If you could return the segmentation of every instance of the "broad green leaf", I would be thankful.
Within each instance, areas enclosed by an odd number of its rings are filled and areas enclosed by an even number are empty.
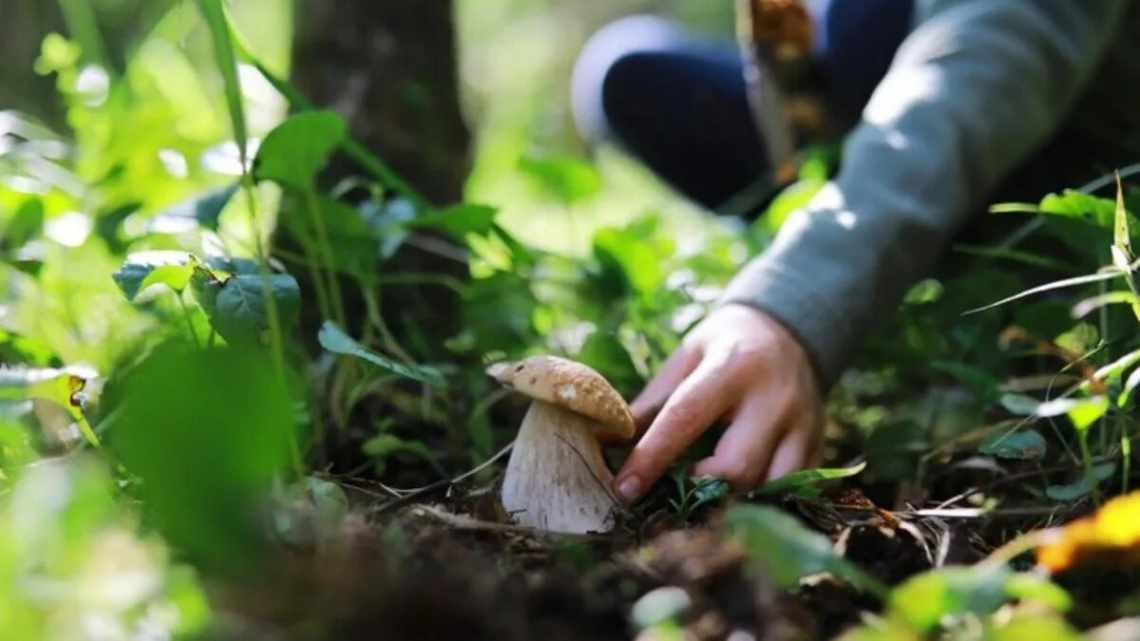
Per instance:
[[[778,509],[756,505],[741,505],[728,511],[725,522],[732,535],[737,538],[750,558],[761,564],[766,572],[781,586],[789,589],[797,587],[801,579],[810,575],[828,572],[856,587],[878,595],[886,594],[886,589],[881,583],[835,553],[828,538],[803,526],[796,518]]]
[[[128,472],[141,478],[139,489],[148,517],[166,539],[195,562],[223,572],[248,570],[263,550],[263,529],[259,519],[275,478],[287,468],[298,435],[293,399],[266,351],[238,345],[204,351],[170,343],[157,348],[121,382],[110,402],[117,414],[109,445]]]
[[[196,261],[192,255],[186,252],[174,251],[148,251],[129,255],[121,267],[111,276],[128,301],[133,302],[140,293],[152,285],[162,284],[179,293],[186,287],[193,272]]]
[[[946,567],[920,574],[907,580],[892,591],[887,602],[890,615],[900,617],[913,629],[924,634],[934,630],[942,619],[948,615],[971,613],[980,616],[991,614],[1007,600],[1006,584],[1011,574],[1005,566]]]
[[[674,254],[674,245],[667,235],[659,233],[660,221],[655,217],[646,217],[621,228],[605,228],[598,231],[593,238],[593,255],[602,268],[601,278],[619,285],[613,293],[620,296],[624,290],[630,289],[643,296],[649,297],[664,283],[666,275],[664,265]]]
[[[408,227],[431,228],[443,231],[459,242],[465,242],[467,234],[485,235],[491,232],[497,212],[496,208],[488,206],[475,204],[461,204],[423,214],[407,222]]]
[[[979,451],[983,454],[1005,459],[1020,460],[1038,460],[1044,457],[1047,451],[1047,444],[1044,438],[1036,431],[1029,429],[1022,429],[1012,432],[998,433],[985,440],[979,447]]]
[[[904,297],[904,304],[911,305],[918,305],[935,302],[941,298],[944,291],[942,283],[935,279],[926,279],[911,287]]]
[[[236,59],[229,25],[222,0],[197,0],[198,6],[210,31],[215,61],[222,76],[227,104],[234,136],[240,152],[243,168],[246,164],[246,157],[248,146],[248,137],[240,83],[238,76]]]
[[[790,494],[800,497],[809,498],[818,496],[822,493],[818,486],[826,481],[856,476],[866,468],[868,463],[864,462],[857,465],[845,468],[821,468],[800,470],[770,481],[753,491],[754,495],[773,495]]]
[[[1057,612],[1066,612],[1073,606],[1073,600],[1071,596],[1065,589],[1046,578],[1032,573],[1019,573],[1013,575],[1006,581],[1005,590],[1007,596],[1020,601],[1031,601],[1048,607]]]
[[[161,232],[167,229],[178,231],[191,226],[197,226],[216,231],[218,227],[220,216],[225,208],[239,188],[238,183],[229,186],[216,189],[177,204],[158,214],[150,226],[156,231]]]
[[[601,176],[591,163],[569,156],[553,155],[544,157],[526,156],[519,161],[519,168],[524,175],[531,177],[539,187],[565,204],[573,204],[594,196],[600,191],[602,183]]]
[[[381,368],[404,377],[437,387],[443,387],[445,383],[443,376],[438,370],[430,367],[403,364],[369,350],[345,333],[342,329],[332,322],[325,322],[320,331],[318,338],[319,342],[324,349],[339,354],[353,356],[371,363]]]
[[[12,250],[18,249],[39,235],[42,231],[44,220],[44,210],[42,201],[36,197],[24,201],[16,210],[15,213],[3,228],[3,232],[0,235],[0,248]]]
[[[231,343],[259,340],[269,328],[269,319],[264,292],[265,278],[262,274],[237,273],[222,281],[206,278],[197,278],[195,291],[213,326],[221,336]],[[295,323],[299,315],[301,299],[299,285],[290,274],[273,273],[268,275],[268,283],[271,297],[277,308],[282,329],[287,330]]]
[[[91,374],[63,369],[40,369],[0,368],[0,401],[27,400],[39,399],[49,401],[65,409],[90,445],[99,446],[100,442],[87,420],[80,403],[78,394],[83,391]]]
[[[1103,228],[1111,228],[1114,223],[1114,203],[1110,200],[1094,196],[1075,190],[1066,190],[1059,194],[1048,194],[1041,201],[1039,207],[1039,213],[1081,220]]]
[[[317,173],[323,168],[334,151],[340,146],[347,136],[347,125],[341,116],[332,111],[308,111],[292,116],[268,134],[259,149],[254,165],[254,175],[259,180],[270,180],[291,188],[303,191],[312,190]]]
[[[1096,465],[1092,468],[1090,474],[1083,475],[1074,483],[1063,485],[1051,485],[1046,488],[1046,496],[1056,501],[1069,502],[1079,499],[1091,493],[1093,489],[1093,483],[1098,484],[1108,479],[1115,473],[1116,467],[1115,463],[1108,462]]]

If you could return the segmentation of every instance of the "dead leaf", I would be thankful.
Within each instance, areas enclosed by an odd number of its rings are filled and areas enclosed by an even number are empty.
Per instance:
[[[1093,515],[1074,521],[1059,529],[1056,538],[1038,547],[1036,552],[1038,564],[1054,573],[1061,572],[1077,566],[1113,564],[1140,564],[1140,491],[1112,499]]]

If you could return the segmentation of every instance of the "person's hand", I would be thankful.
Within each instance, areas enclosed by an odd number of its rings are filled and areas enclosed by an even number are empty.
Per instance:
[[[738,488],[746,488],[818,462],[822,440],[822,404],[819,386],[808,357],[798,340],[776,320],[759,310],[734,303],[717,309],[702,321],[688,335],[630,407],[640,430],[649,426],[615,479],[615,490],[628,503],[640,497],[694,441],[721,417],[730,422],[711,456],[696,464],[693,474],[719,476]]]

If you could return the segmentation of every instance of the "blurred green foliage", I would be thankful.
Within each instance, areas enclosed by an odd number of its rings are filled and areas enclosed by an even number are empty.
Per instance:
[[[204,629],[209,609],[193,567],[221,575],[255,568],[271,536],[294,545],[322,542],[342,524],[349,502],[338,486],[308,473],[369,470],[380,480],[442,478],[486,459],[510,440],[511,430],[491,419],[496,396],[482,372],[485,362],[543,352],[572,356],[599,369],[627,396],[639,390],[690,327],[712,307],[723,285],[825,181],[835,150],[809,152],[800,176],[754,225],[711,217],[676,196],[618,150],[601,149],[589,160],[569,123],[566,90],[572,57],[592,30],[622,13],[650,9],[669,11],[710,34],[730,37],[732,4],[689,0],[556,3],[533,0],[461,0],[457,5],[467,112],[478,128],[474,167],[463,203],[427,204],[354,138],[339,115],[311,108],[287,78],[293,4],[282,0],[146,4],[127,0],[61,3],[67,35],[44,33],[32,73],[55,80],[64,121],[0,110],[0,363],[19,366],[0,370],[0,629],[18,639],[141,639],[151,629],[179,639]],[[1007,242],[960,247],[951,266],[911,289],[899,309],[882,310],[883,326],[832,395],[831,416],[856,435],[866,463],[798,473],[758,492],[819,501],[823,482],[859,474],[863,482],[926,482],[931,464],[959,453],[1003,465],[1061,466],[1034,499],[1061,502],[1096,500],[1106,487],[1128,489],[1139,368],[1130,233],[1138,192],[1124,188],[1118,201],[1073,190],[993,209],[1002,216],[1035,215]],[[835,554],[828,540],[775,509],[744,505],[728,512],[727,524],[747,552],[789,589],[809,573],[830,572],[886,600],[884,616],[848,637],[894,641],[968,628],[979,639],[1074,638],[1062,617],[1069,597],[1051,584],[1002,568],[948,568],[917,576],[891,591]],[[674,508],[682,517],[727,497],[724,483],[676,476]],[[998,310],[960,315],[1059,276],[1096,276]],[[402,260],[408,246],[442,255],[454,269],[428,270]],[[454,333],[438,335],[437,289],[456,298]],[[356,174],[329,186],[323,170],[338,154],[359,164]],[[1044,616],[1003,615],[1017,601],[1041,605]],[[413,303],[386,307],[390,292],[411,290]]]

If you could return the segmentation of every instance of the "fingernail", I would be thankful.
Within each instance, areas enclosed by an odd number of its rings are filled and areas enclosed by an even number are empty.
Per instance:
[[[619,480],[617,490],[620,498],[628,504],[640,497],[642,489],[642,484],[639,478],[635,475],[629,475]]]

